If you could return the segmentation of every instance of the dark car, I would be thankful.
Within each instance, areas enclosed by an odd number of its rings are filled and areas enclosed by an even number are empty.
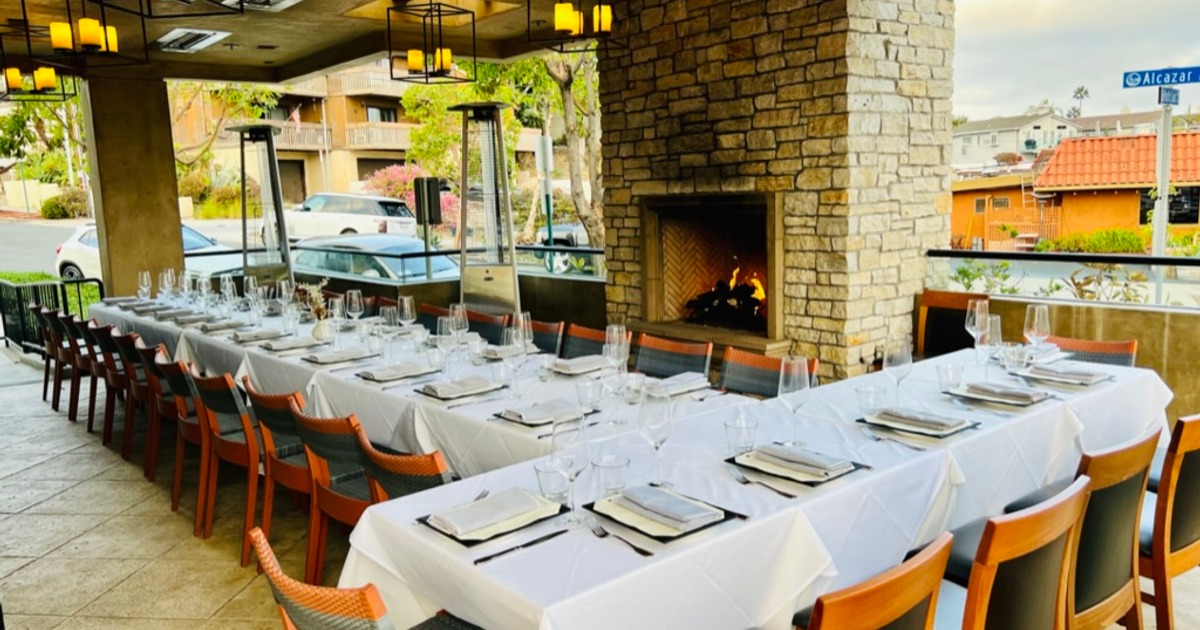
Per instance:
[[[425,252],[424,242],[419,239],[388,234],[376,234],[310,238],[297,242],[293,248],[293,266],[296,273],[325,277],[338,277],[354,279],[374,279],[394,283],[406,283],[430,280],[454,279],[459,277],[459,266],[453,258],[444,254],[432,253],[428,256],[420,256],[400,258],[399,254],[416,254]]]

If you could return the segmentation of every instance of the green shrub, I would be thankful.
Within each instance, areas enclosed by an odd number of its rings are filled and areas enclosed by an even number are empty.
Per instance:
[[[88,212],[87,196],[86,192],[79,188],[70,188],[64,190],[59,194],[46,199],[43,204],[40,211],[43,218],[52,220],[83,217],[87,216]]]
[[[1099,230],[1088,235],[1084,250],[1089,253],[1135,253],[1140,254],[1145,253],[1145,243],[1135,230],[1128,229],[1108,229]]]
[[[196,169],[179,178],[178,183],[178,195],[185,197],[190,197],[197,203],[203,202],[207,198],[210,193],[210,182],[207,173],[202,169]]]

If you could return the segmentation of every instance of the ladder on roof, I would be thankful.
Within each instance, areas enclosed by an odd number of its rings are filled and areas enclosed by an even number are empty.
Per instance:
[[[1037,200],[1034,194],[1034,190],[1033,186],[1034,180],[1034,173],[1021,173],[1020,178],[1022,205],[1023,209],[1033,209],[1037,208]]]

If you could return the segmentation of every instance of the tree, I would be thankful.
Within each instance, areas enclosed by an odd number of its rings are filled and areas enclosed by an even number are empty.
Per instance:
[[[25,175],[49,183],[64,185],[78,185],[87,169],[86,146],[79,95],[64,102],[55,103],[47,102],[15,101],[9,114],[0,117],[0,157],[15,159],[14,164],[0,168],[0,173],[6,172],[21,162],[25,162]],[[67,173],[73,173],[75,177],[70,179]]]
[[[1068,113],[1068,118],[1079,118],[1082,114],[1082,105],[1084,100],[1091,96],[1087,87],[1081,84],[1080,86],[1076,87],[1073,93],[1072,99],[1076,101],[1076,105]],[[1074,115],[1070,115],[1073,111]]]
[[[1012,152],[1002,152],[995,155],[993,159],[1000,165],[1013,165],[1021,162],[1023,158],[1019,154]]]
[[[1081,117],[1081,110],[1079,106],[1073,106],[1067,110],[1065,116],[1069,119],[1073,119]]]
[[[954,115],[952,119],[952,128],[957,128],[969,122],[968,116],[964,115]]]
[[[605,230],[603,218],[603,182],[601,170],[601,115],[598,94],[597,58],[593,52],[584,54],[568,55],[553,53],[542,56],[547,73],[558,87],[565,127],[568,167],[571,184],[571,197],[580,220],[587,232],[592,246],[601,246],[605,241]],[[583,185],[585,170],[590,188],[585,192]]]
[[[1025,113],[1029,115],[1044,113],[1049,114],[1061,114],[1062,110],[1047,97],[1043,97],[1039,102],[1027,107]]]
[[[235,121],[256,120],[274,108],[280,94],[266,87],[253,84],[221,83],[186,81],[168,81],[168,95],[172,112],[172,125],[176,124],[196,108],[202,112],[202,131],[199,141],[183,146],[176,146],[175,157],[178,166],[186,170],[204,162],[210,157],[212,145],[228,124]],[[213,115],[207,115],[210,108]]]

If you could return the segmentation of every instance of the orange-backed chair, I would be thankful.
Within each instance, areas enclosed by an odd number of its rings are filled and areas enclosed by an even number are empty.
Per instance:
[[[540,352],[546,353],[557,357],[562,342],[564,327],[564,322],[544,322],[535,320],[531,322],[533,334],[533,342]]]
[[[128,391],[128,377],[124,369],[124,365],[120,357],[120,352],[113,337],[118,332],[113,325],[97,326],[92,325],[91,330],[96,339],[104,365],[104,373],[106,390],[105,405],[102,434],[102,444],[107,445],[111,440],[118,394]]]
[[[44,368],[43,381],[43,401],[48,401],[51,375],[54,369],[53,365],[57,360],[57,351],[52,342],[49,326],[43,313],[43,308],[40,304],[30,303],[28,308],[33,320],[36,324],[42,339],[43,347],[43,364]]]
[[[819,597],[808,619],[803,613],[794,620],[796,627],[808,630],[872,630],[883,628],[890,630],[928,630],[934,627],[935,614],[942,575],[949,556],[953,536],[949,533],[943,533],[921,551],[900,565],[859,584]]]
[[[1170,630],[1174,628],[1172,578],[1200,566],[1200,414],[1178,419],[1174,428],[1163,466],[1158,493],[1147,493],[1142,515],[1139,566],[1140,575],[1153,580],[1154,594],[1142,593],[1142,600],[1155,606],[1156,621],[1158,630]]]
[[[165,374],[158,362],[168,362],[169,355],[164,344],[153,347],[147,347],[140,338],[136,345],[145,372],[147,385],[149,390],[149,422],[147,430],[146,450],[143,475],[152,482],[156,478],[157,463],[161,440],[161,429],[164,418],[169,421],[176,418],[175,401]]]
[[[371,496],[364,468],[362,452],[357,440],[357,417],[321,418],[307,415],[292,401],[290,407],[306,450],[312,483],[307,563],[305,581],[311,584],[320,584],[323,574],[323,565],[329,517],[353,527],[371,502]]]
[[[778,357],[770,357],[727,346],[723,355],[719,387],[728,391],[770,398],[775,397],[778,393],[782,359]],[[820,361],[816,357],[807,359],[808,374],[815,380]]]
[[[489,343],[496,345],[503,343],[503,335],[505,328],[509,325],[510,315],[495,315],[470,309],[466,309],[465,313],[468,321],[468,330],[478,334]],[[437,333],[436,324],[430,332]]]
[[[943,582],[939,599],[936,627],[940,630],[1016,630],[1021,629],[1062,630],[1069,628],[1067,611],[1069,579],[1076,551],[1082,517],[1089,497],[1090,479],[1083,475],[1063,491],[1046,501],[1021,511],[987,520],[975,557],[967,589],[947,580]]]
[[[916,335],[916,354],[925,357],[933,357],[963,349],[973,347],[974,341],[970,334],[965,331],[965,316],[969,301],[977,299],[988,300],[989,296],[983,293],[968,293],[925,289],[922,294],[919,308]]]
[[[606,341],[606,331],[582,326],[573,323],[567,325],[561,348],[561,358],[570,359],[591,355],[601,355]],[[626,335],[631,336],[632,332]]]
[[[1053,343],[1063,350],[1073,354],[1073,359],[1089,362],[1133,367],[1136,361],[1138,345],[1138,341],[1134,339],[1121,341],[1098,341],[1052,336],[1045,339],[1049,343]]]
[[[126,406],[121,453],[123,460],[130,460],[132,453],[133,438],[136,428],[137,408],[139,403],[149,409],[153,408],[154,401],[137,348],[139,336],[135,331],[125,335],[113,334],[112,339],[117,347],[123,370],[126,375]]]
[[[634,365],[636,370],[650,376],[664,378],[687,372],[696,372],[708,377],[713,346],[712,342],[702,343],[694,343],[678,342],[656,337],[643,333],[638,336],[638,347]]]
[[[232,376],[227,373],[220,376],[208,378],[194,377],[193,381],[199,396],[197,413],[210,441],[207,488],[207,505],[205,509],[204,539],[211,537],[220,460],[246,468],[247,488],[241,564],[246,567],[250,558],[250,543],[249,532],[254,526],[257,498],[260,455],[258,440],[253,422]]]
[[[433,305],[422,303],[417,306],[417,318],[416,323],[421,325],[427,329],[431,334],[437,334],[437,321],[438,317],[449,316],[449,309]]]
[[[87,321],[77,321],[76,326],[87,347],[91,360],[90,364],[91,378],[89,400],[87,432],[92,433],[94,425],[96,400],[98,392],[98,384],[105,379],[105,361],[99,347],[99,343],[94,333],[94,326],[98,326],[94,319]]]
[[[69,394],[68,417],[70,421],[75,422],[78,418],[79,399],[83,375],[89,376],[89,423],[93,420],[97,383],[97,378],[94,368],[96,360],[94,349],[85,336],[81,328],[86,328],[86,324],[82,324],[77,317],[67,314],[61,314],[59,318],[65,331],[65,337],[70,348],[70,354],[72,362]]]
[[[194,536],[202,535],[206,507],[208,503],[208,476],[210,440],[197,414],[199,395],[194,383],[194,376],[187,364],[181,361],[172,362],[159,360],[156,365],[164,372],[174,398],[177,427],[176,448],[172,492],[172,511],[177,511],[180,501],[185,457],[187,444],[194,444],[200,448],[197,502],[194,529]]]
[[[285,630],[392,630],[394,626],[388,617],[388,612],[375,586],[371,584],[358,588],[340,588],[316,586],[295,580],[284,573],[263,532],[257,527],[249,533],[261,567],[271,587]],[[440,614],[409,630],[479,630],[477,626],[444,614]]]
[[[418,492],[450,482],[451,477],[446,463],[440,452],[416,455],[384,452],[371,443],[360,424],[356,429],[358,441],[364,456],[364,464],[368,479],[372,502],[376,503]]]
[[[243,376],[242,383],[258,421],[263,443],[265,481],[264,486],[261,526],[265,536],[269,538],[273,509],[275,483],[309,497],[312,489],[312,478],[303,444],[290,407],[293,401],[299,409],[305,406],[304,396],[299,391],[288,394],[267,394],[256,391],[248,376]]]

